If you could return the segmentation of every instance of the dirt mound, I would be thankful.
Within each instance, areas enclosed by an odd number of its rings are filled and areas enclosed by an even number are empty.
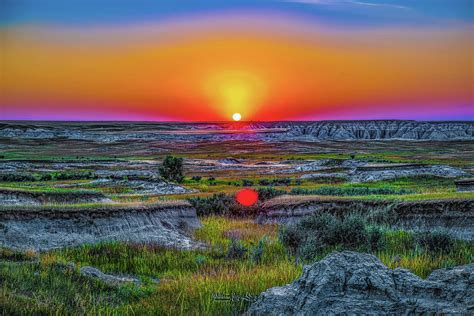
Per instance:
[[[435,270],[425,281],[405,269],[399,269],[391,270],[385,266],[373,255],[345,251],[340,253],[333,253],[322,260],[304,268],[302,276],[291,284],[285,286],[272,288],[262,293],[246,314],[251,315],[318,315],[351,314],[392,314],[396,315],[419,314],[471,314],[474,301],[474,264],[448,269]]]

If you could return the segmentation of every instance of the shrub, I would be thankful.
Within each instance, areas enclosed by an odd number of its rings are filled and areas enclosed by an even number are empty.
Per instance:
[[[284,225],[279,231],[278,238],[287,249],[289,253],[293,255],[297,253],[298,249],[303,242],[306,236],[300,229],[298,229],[297,225],[290,225],[286,227]]]
[[[267,240],[267,238],[265,235],[263,238],[259,240],[258,244],[252,249],[251,250],[250,255],[250,259],[253,263],[257,264],[261,262],[263,255],[264,250],[264,246]]]
[[[271,187],[267,187],[265,188],[261,188],[257,189],[258,194],[260,202],[261,201],[265,201],[274,197],[281,195],[286,194],[286,191],[282,190],[279,190]]]
[[[182,182],[184,178],[183,173],[183,158],[180,158],[172,156],[167,156],[164,160],[162,164],[159,168],[159,172],[162,177],[167,180],[180,183]]]
[[[254,182],[250,180],[246,179],[245,179],[243,180],[242,181],[242,185],[245,187],[253,186],[254,184]]]
[[[367,232],[367,240],[369,249],[371,252],[375,252],[380,250],[384,248],[384,235],[382,230],[378,227],[371,227]]]
[[[396,211],[395,210],[394,205],[388,205],[386,206],[378,207],[370,209],[369,212],[365,215],[366,217],[367,222],[370,223],[380,225],[393,225],[397,223],[398,219],[398,215]]]
[[[215,181],[217,179],[215,177],[211,176],[209,178],[208,176],[208,181],[211,182]]]
[[[335,227],[331,229],[335,230],[330,233],[336,236],[336,240],[341,244],[346,247],[352,249],[356,249],[361,246],[366,245],[367,239],[367,231],[365,230],[365,226],[363,217],[358,214],[351,214],[345,218]],[[335,244],[331,246],[338,245]]]
[[[244,257],[248,250],[237,238],[232,238],[231,237],[229,246],[226,257],[228,259],[240,259]]]
[[[208,197],[201,197],[189,198],[188,200],[196,210],[198,216],[216,215],[237,216],[242,216],[255,215],[259,210],[259,205],[258,203],[252,206],[243,206],[237,202],[234,195],[228,195],[224,193],[218,193]]]
[[[9,173],[5,174],[0,174],[0,182],[33,182],[37,180],[33,175],[29,174],[12,174]]]
[[[339,218],[334,215],[327,213],[320,213],[305,218],[297,224],[291,225],[281,230],[279,236],[281,241],[290,252],[305,260],[309,260],[322,253],[327,249],[340,247],[348,249],[356,249],[367,246],[368,240],[368,234],[364,224],[364,218],[357,214],[350,214],[344,218]]]
[[[259,179],[259,185],[263,186],[267,186],[271,184],[269,180],[265,179],[261,179],[260,181]]]
[[[53,178],[51,174],[47,173],[48,174],[42,174],[40,178],[40,181],[51,181]]]
[[[198,265],[202,265],[206,263],[206,257],[202,255],[197,255],[195,258],[195,263]]]
[[[454,248],[455,242],[453,238],[447,233],[438,231],[432,232],[426,232],[415,235],[415,241],[417,245],[421,247],[427,251],[434,253],[448,253]]]
[[[271,184],[277,186],[289,186],[291,183],[291,179],[287,178],[277,178],[272,180]]]
[[[202,216],[214,214],[215,215],[230,215],[230,211],[233,204],[236,204],[235,200],[230,196],[223,193],[219,193],[213,195],[209,197],[202,197],[190,198],[189,201],[197,210],[197,215]]]
[[[200,176],[194,176],[190,179],[193,181],[194,181],[198,182],[201,181],[202,177]]]

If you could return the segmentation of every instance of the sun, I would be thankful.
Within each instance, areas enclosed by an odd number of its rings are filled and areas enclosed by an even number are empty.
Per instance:
[[[239,113],[234,113],[232,116],[233,120],[236,121],[240,121],[241,119],[241,114]]]

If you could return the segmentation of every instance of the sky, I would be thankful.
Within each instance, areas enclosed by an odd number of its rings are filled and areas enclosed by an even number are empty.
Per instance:
[[[245,121],[296,120],[410,119],[419,120],[474,120],[473,76],[474,18],[473,1],[469,0],[236,0],[193,1],[185,0],[113,0],[2,0],[0,4],[0,119],[20,120],[222,121],[231,120],[234,113],[239,113]]]

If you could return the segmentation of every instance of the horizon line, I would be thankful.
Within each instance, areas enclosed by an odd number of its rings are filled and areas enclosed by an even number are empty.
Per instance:
[[[42,119],[38,120],[30,119],[0,119],[0,122],[36,122],[79,123],[153,123],[186,123],[190,124],[195,123],[237,123],[235,124],[244,123],[260,123],[283,122],[342,122],[365,121],[403,121],[426,122],[474,122],[474,118],[469,118],[465,119],[453,119],[449,120],[437,119],[422,120],[412,119],[345,119],[323,120],[259,120],[237,121],[228,120],[226,121],[213,120],[193,121],[165,120],[68,120]]]

